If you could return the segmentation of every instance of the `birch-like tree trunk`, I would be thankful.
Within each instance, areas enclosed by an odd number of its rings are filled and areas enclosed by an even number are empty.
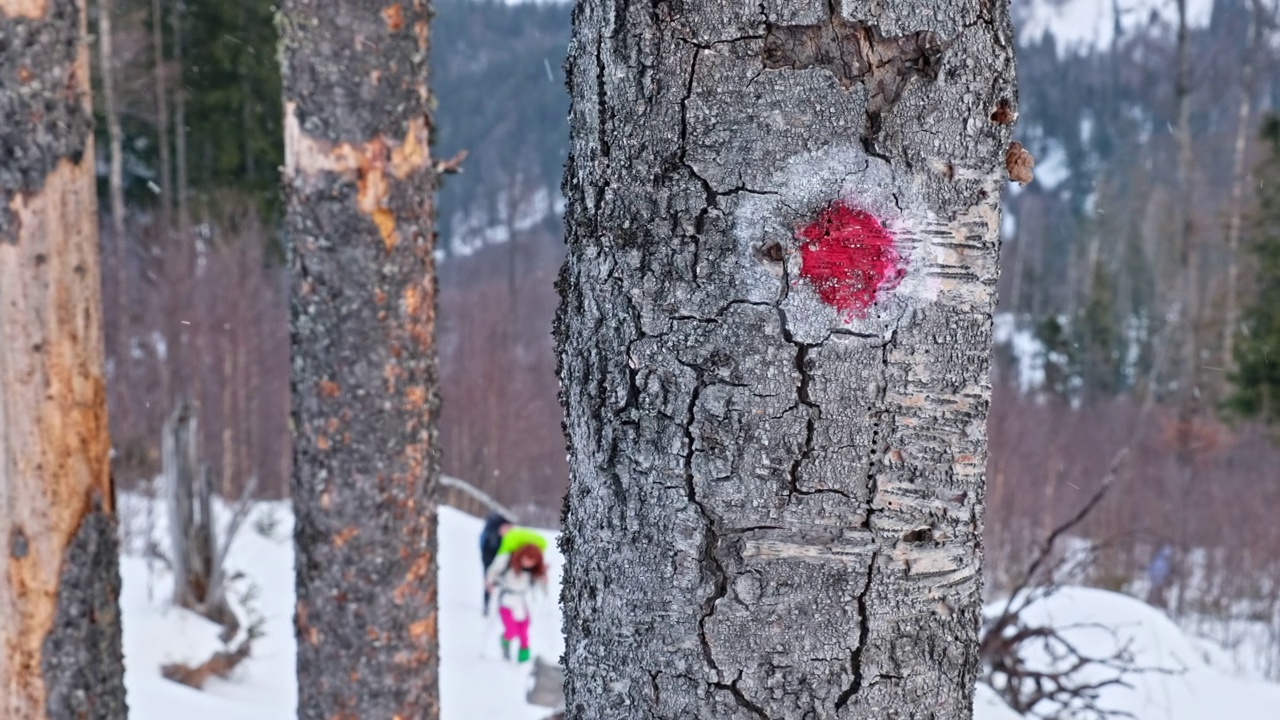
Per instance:
[[[115,91],[115,58],[113,44],[112,16],[113,8],[111,0],[98,0],[98,35],[104,108],[103,112],[107,122],[109,167],[108,182],[112,226],[118,257],[117,264],[122,268],[126,266],[125,251],[125,209],[123,185],[123,134]],[[116,312],[124,316],[123,303],[121,309]],[[120,354],[122,363],[127,355]],[[121,289],[117,292],[123,297]],[[122,345],[121,350],[128,349]]]
[[[572,153],[565,180],[569,252],[560,282],[562,304],[556,328],[571,473],[564,525],[567,718],[970,718],[977,656],[981,542],[992,314],[998,269],[999,198],[1016,107],[1012,30],[1006,3],[968,0],[645,4],[580,0],[570,61]],[[1006,161],[1020,166],[1027,157],[1013,148]]]
[[[0,175],[0,716],[8,720],[122,720],[126,717],[118,599],[120,587],[109,458],[92,128],[84,0],[0,0]]]
[[[113,6],[111,0],[98,0],[99,71],[102,79],[103,112],[106,120],[108,136],[108,193],[111,215],[112,240],[115,256],[114,268],[115,306],[114,349],[117,366],[116,376],[126,384],[129,382],[129,368],[132,363],[129,351],[129,308],[127,298],[128,256],[128,240],[126,234],[126,214],[123,184],[123,134],[115,89],[115,59],[112,24]],[[121,402],[111,411],[119,428],[131,427],[125,414],[129,402]]]
[[[174,82],[173,95],[175,112],[173,128],[176,170],[174,189],[176,197],[177,225],[182,242],[192,242],[189,233],[188,183],[185,87],[186,69],[184,65],[183,46],[183,24],[182,15],[185,10],[183,0],[177,0],[169,12],[173,37]],[[199,382],[200,373],[196,373],[196,378]]]
[[[293,496],[296,512],[299,717],[305,720],[336,718],[434,718],[438,716],[435,486],[438,476],[434,423],[437,404],[434,340],[435,284],[432,260],[434,171],[429,156],[430,98],[427,81],[429,3],[422,0],[400,2],[285,0],[281,18],[286,155],[285,182],[292,293],[294,463]]]
[[[171,211],[173,207],[169,132],[170,128],[167,81],[168,70],[165,60],[163,26],[163,12],[161,0],[151,0],[153,75],[155,85],[153,89],[155,102],[160,188],[158,202],[161,232],[162,238],[168,240],[167,235],[172,229]],[[175,343],[181,342],[175,334],[171,339]]]

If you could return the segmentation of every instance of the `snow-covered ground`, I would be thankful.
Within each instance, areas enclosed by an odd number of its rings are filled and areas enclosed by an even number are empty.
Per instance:
[[[1259,720],[1280,716],[1280,686],[1240,668],[1231,655],[1208,640],[1188,636],[1163,613],[1132,597],[1102,590],[1080,587],[1066,587],[1049,597],[1029,606],[1021,616],[1032,627],[1054,627],[1083,657],[1108,658],[1123,650],[1128,656],[1124,665],[1132,669],[1122,674],[1101,668],[1081,676],[1095,682],[1116,677],[1126,684],[1108,686],[1099,691],[1098,708],[1141,720],[1216,720],[1220,718]],[[1055,663],[1046,656],[1021,655],[1039,669],[1062,668],[1062,661]],[[974,716],[987,720],[1007,720],[1009,709],[994,707],[990,716],[978,711]],[[983,687],[978,700],[997,700],[989,689]],[[986,610],[991,614],[1003,609],[1003,603],[994,603]]]
[[[159,562],[148,563],[141,555],[149,523],[152,537],[164,538],[163,513],[155,512],[148,523],[147,504],[141,497],[125,495],[120,501],[126,551],[121,559],[123,624],[128,701],[132,720],[284,720],[296,716],[295,650],[292,623],[294,599],[293,582],[292,517],[287,502],[258,503],[232,545],[228,562],[231,571],[245,574],[236,587],[240,595],[253,586],[256,597],[246,602],[234,601],[239,615],[261,614],[265,635],[254,643],[252,655],[226,680],[211,679],[200,692],[161,678],[160,666],[171,662],[200,663],[222,647],[217,637],[219,627],[195,614],[169,606],[172,578]],[[481,614],[482,583],[478,545],[481,521],[451,508],[440,508],[439,572],[442,720],[538,720],[550,714],[550,710],[525,703],[530,666],[519,667],[501,659],[496,612],[487,621]],[[557,601],[563,560],[554,544],[554,533],[549,531],[550,591],[534,603],[530,633],[533,652],[553,663],[564,650]],[[224,522],[229,514],[225,508],[216,508]]]
[[[294,676],[292,521],[287,502],[257,503],[229,553],[230,568],[245,575],[237,584],[236,605],[241,617],[260,616],[266,634],[255,643],[252,655],[225,680],[212,679],[201,692],[162,679],[158,668],[168,662],[199,663],[221,647],[214,624],[168,604],[171,581],[161,564],[144,560],[144,537],[163,538],[163,518],[142,497],[126,495],[121,498],[124,543],[122,600],[128,698],[133,720],[283,720],[294,717],[296,688]],[[1104,689],[1101,707],[1131,712],[1137,720],[1214,720],[1224,718],[1248,720],[1276,717],[1280,706],[1280,688],[1239,667],[1228,652],[1210,642],[1190,638],[1160,612],[1128,596],[1084,588],[1068,588],[1028,609],[1029,617],[1053,623],[1084,651],[1103,655],[1117,643],[1129,643],[1138,666],[1172,672],[1147,672],[1128,677],[1131,686]],[[446,507],[439,510],[440,574],[441,707],[443,720],[540,720],[550,711],[525,703],[530,672],[500,659],[497,621],[482,618],[478,549],[479,520]],[[557,605],[562,559],[553,544],[548,554],[551,562],[551,592],[535,606],[530,639],[535,653],[552,661],[564,651]],[[990,688],[979,686],[975,704],[975,720],[1013,720],[1017,717]]]

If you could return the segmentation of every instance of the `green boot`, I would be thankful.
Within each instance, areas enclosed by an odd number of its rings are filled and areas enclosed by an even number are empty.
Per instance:
[[[504,660],[510,660],[510,641],[506,637],[500,638],[501,642],[502,651]]]
[[[526,647],[519,648],[517,659],[518,663],[524,663],[530,660],[530,649]]]

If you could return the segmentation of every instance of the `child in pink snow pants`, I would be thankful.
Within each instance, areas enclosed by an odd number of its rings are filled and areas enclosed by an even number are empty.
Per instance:
[[[541,549],[535,544],[526,544],[517,548],[510,553],[497,555],[486,574],[486,585],[496,590],[500,616],[504,627],[502,642],[504,657],[510,659],[511,641],[518,641],[518,662],[527,662],[530,656],[529,641],[530,611],[527,597],[536,585],[546,592],[547,572]]]

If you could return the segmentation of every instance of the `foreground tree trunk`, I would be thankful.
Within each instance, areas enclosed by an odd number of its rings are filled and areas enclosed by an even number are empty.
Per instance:
[[[998,251],[999,195],[1006,169],[1027,180],[1029,157],[1009,140],[1015,109],[1012,33],[1006,2],[643,4],[582,0],[577,6],[570,58],[573,151],[565,179],[569,252],[560,283],[563,300],[556,330],[572,472],[565,517],[567,716],[573,718],[970,718],[976,669],[989,358]]]
[[[428,4],[422,0],[394,3],[357,0],[341,3],[286,0],[281,21],[286,139],[286,224],[291,251],[292,297],[294,460],[293,495],[296,512],[299,717],[305,720],[325,718],[433,718],[438,716],[435,485],[439,476],[433,424],[437,403],[433,338],[435,303],[432,218],[435,178],[429,155],[430,99],[427,83]]]
[[[0,145],[0,295],[0,716],[10,720],[123,720],[126,715],[118,606],[120,584],[109,463],[95,189],[84,3],[71,0],[0,0]]]

